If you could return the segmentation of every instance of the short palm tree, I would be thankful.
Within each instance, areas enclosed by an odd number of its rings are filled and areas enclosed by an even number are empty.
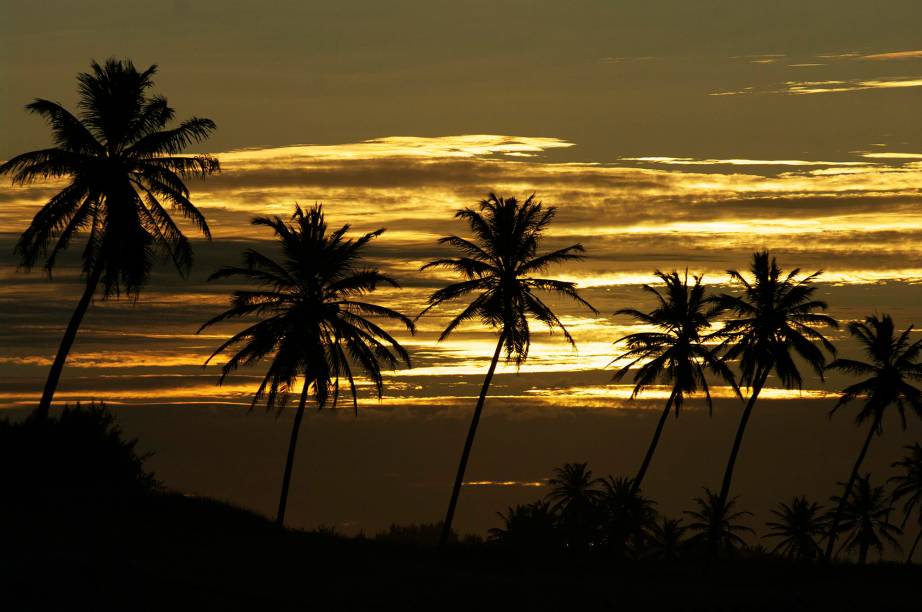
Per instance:
[[[443,341],[462,323],[473,320],[498,331],[498,340],[479,395],[461,457],[444,523],[443,545],[451,527],[467,464],[488,390],[501,354],[505,350],[506,361],[520,365],[527,359],[530,343],[529,318],[533,318],[552,329],[559,328],[568,342],[575,347],[573,339],[558,317],[539,297],[539,292],[564,296],[596,313],[595,309],[579,295],[574,283],[533,276],[556,264],[582,259],[583,246],[576,244],[538,255],[539,242],[557,212],[554,207],[545,207],[532,196],[523,201],[491,195],[476,208],[463,208],[454,215],[469,225],[474,238],[468,239],[453,235],[441,238],[438,242],[459,251],[458,257],[441,258],[424,265],[422,269],[444,269],[463,276],[462,281],[448,285],[434,292],[421,316],[433,308],[462,298],[473,297],[460,313],[453,317],[438,339]]]
[[[241,267],[225,267],[212,275],[210,279],[239,278],[252,286],[234,292],[229,309],[205,323],[199,331],[229,319],[248,318],[257,320],[220,345],[206,362],[226,351],[235,351],[222,368],[221,381],[240,367],[254,365],[264,359],[271,359],[270,364],[253,398],[251,408],[264,399],[268,410],[276,406],[280,411],[297,379],[303,379],[298,407],[294,420],[284,473],[277,517],[277,524],[283,524],[299,429],[309,391],[320,410],[331,399],[334,407],[339,396],[341,378],[348,382],[353,408],[357,410],[356,374],[362,373],[372,381],[378,397],[383,393],[382,366],[395,368],[402,362],[410,367],[410,357],[399,342],[372,319],[396,320],[412,332],[414,328],[412,321],[400,313],[364,300],[380,285],[399,286],[395,280],[368,266],[363,258],[363,249],[384,230],[378,230],[354,239],[345,238],[349,225],[329,233],[321,205],[304,211],[297,205],[289,223],[278,217],[256,217],[252,224],[271,228],[280,244],[282,259],[276,260],[254,250],[246,250]]]
[[[632,399],[649,386],[660,382],[671,385],[671,393],[664,407],[646,454],[633,482],[634,489],[639,489],[651,462],[669,414],[673,407],[677,418],[686,396],[703,390],[710,411],[712,403],[705,371],[709,369],[734,388],[739,393],[731,371],[712,349],[703,343],[704,332],[710,327],[720,309],[707,300],[701,277],[695,275],[693,285],[689,287],[687,271],[683,279],[675,270],[669,275],[657,270],[656,275],[666,284],[663,293],[655,287],[646,284],[642,288],[656,298],[656,307],[648,313],[633,309],[620,309],[616,314],[629,316],[639,323],[655,327],[657,331],[639,332],[622,337],[616,343],[625,343],[626,349],[615,361],[627,360],[626,364],[614,374],[614,380],[620,380],[639,363],[643,362],[634,374]]]
[[[541,500],[530,504],[511,506],[506,513],[498,513],[503,522],[503,527],[489,529],[489,539],[494,542],[515,549],[547,552],[559,548],[561,543],[559,531],[557,527],[557,517],[551,509],[548,502]]]
[[[660,521],[654,524],[649,531],[649,537],[647,543],[647,552],[651,558],[663,561],[674,561],[678,559],[685,545],[684,537],[688,527],[683,525],[681,519],[672,519],[665,517],[661,517]]]
[[[904,518],[901,526],[903,529],[913,513],[915,513],[919,530],[907,556],[906,562],[911,564],[913,556],[922,536],[922,444],[916,443],[910,446],[905,447],[908,452],[904,458],[894,463],[893,467],[899,468],[902,472],[889,480],[895,485],[892,496],[894,502],[903,501]]]
[[[809,502],[805,496],[796,496],[788,503],[779,503],[778,507],[771,511],[775,519],[765,523],[772,530],[762,537],[780,539],[771,552],[793,560],[808,561],[816,559],[823,553],[819,543],[825,535],[826,522],[822,506],[814,502]]]
[[[694,499],[697,509],[684,512],[693,520],[687,527],[693,534],[689,539],[689,544],[698,546],[716,556],[723,554],[730,555],[746,545],[741,534],[753,533],[752,529],[739,521],[752,515],[748,512],[735,510],[736,498],[730,499],[725,503],[709,489],[705,488],[705,495]]]
[[[554,469],[553,475],[548,481],[549,491],[546,497],[551,511],[557,515],[559,524],[569,547],[576,550],[588,547],[594,539],[597,524],[598,504],[603,495],[603,480],[594,476],[587,463],[568,463]]]
[[[900,548],[896,537],[903,531],[889,520],[893,509],[891,496],[887,494],[883,486],[873,486],[870,481],[870,475],[858,478],[850,495],[843,505],[838,528],[845,537],[841,549],[847,552],[858,551],[858,564],[865,565],[869,552],[872,548],[881,556],[885,547]],[[838,497],[833,497],[833,501],[837,503],[843,501]]]
[[[601,494],[598,501],[599,517],[601,532],[601,543],[615,558],[638,557],[643,553],[650,531],[656,526],[657,514],[654,501],[643,497],[631,478],[623,477],[617,478],[609,476],[602,481]]]
[[[922,340],[910,342],[911,325],[902,333],[897,333],[893,320],[888,314],[880,317],[871,314],[863,322],[857,321],[849,324],[848,329],[857,340],[869,361],[838,359],[829,364],[828,368],[863,377],[861,381],[845,388],[830,414],[834,414],[839,408],[856,400],[862,400],[863,404],[855,419],[857,425],[869,424],[868,432],[845,487],[840,503],[833,517],[826,553],[827,558],[831,557],[837,535],[837,528],[843,505],[849,497],[873,437],[883,434],[883,417],[892,410],[900,416],[902,426],[905,431],[907,409],[922,418],[922,391],[911,382],[922,378],[922,363],[918,362],[922,349]]]
[[[195,175],[203,177],[220,171],[217,159],[207,155],[179,156],[188,145],[205,140],[216,127],[211,120],[193,117],[170,129],[165,129],[175,114],[163,96],[149,94],[157,66],[139,72],[131,62],[111,59],[101,65],[93,61],[90,72],[79,74],[79,111],[76,116],[57,103],[44,99],[36,99],[25,108],[47,120],[55,146],[18,155],[0,165],[0,174],[10,174],[14,184],[24,185],[49,179],[67,178],[68,184],[41,208],[15,246],[24,268],[31,269],[41,258],[50,275],[58,256],[81,231],[88,235],[82,253],[85,287],[67,327],[50,370],[36,414],[40,418],[46,418],[66,360],[84,316],[101,282],[105,298],[122,292],[135,296],[147,280],[154,260],[159,254],[170,258],[182,275],[189,270],[193,256],[189,242],[171,216],[171,211],[186,218],[207,237],[211,237],[204,215],[192,204],[184,180]]]
[[[715,298],[716,304],[727,312],[729,317],[714,337],[720,338],[725,361],[739,360],[739,384],[750,388],[750,394],[743,411],[723,478],[720,494],[720,505],[727,505],[734,469],[748,422],[759,395],[770,373],[774,372],[783,386],[789,389],[802,387],[802,378],[794,356],[801,357],[822,380],[826,359],[817,342],[834,355],[835,349],[829,340],[817,330],[817,326],[838,327],[836,320],[827,315],[817,312],[828,308],[825,302],[814,298],[818,272],[799,278],[799,268],[785,274],[766,250],[753,253],[750,270],[753,278],[749,281],[737,270],[729,270],[730,278],[742,285],[742,295],[721,294]]]

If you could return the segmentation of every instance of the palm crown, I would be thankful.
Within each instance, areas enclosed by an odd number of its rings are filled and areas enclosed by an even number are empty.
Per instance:
[[[468,222],[475,239],[469,240],[453,235],[441,238],[438,243],[454,247],[462,253],[458,257],[437,259],[422,267],[447,269],[464,276],[465,280],[439,289],[431,295],[424,313],[435,306],[476,293],[476,297],[451,321],[440,336],[440,340],[449,336],[457,326],[468,320],[479,319],[484,324],[501,330],[507,358],[520,364],[526,360],[530,344],[528,317],[532,316],[552,329],[559,328],[569,343],[574,342],[567,329],[553,312],[534,292],[543,291],[563,295],[596,312],[594,308],[578,294],[574,283],[531,276],[554,264],[581,259],[584,249],[579,243],[544,254],[537,254],[539,240],[556,213],[554,207],[544,207],[531,196],[521,203],[514,198],[502,198],[490,193],[488,199],[481,201],[479,209],[465,208],[458,211],[455,216]]]
[[[808,560],[817,558],[823,552],[818,542],[823,538],[825,527],[825,517],[821,506],[803,496],[796,496],[788,503],[781,502],[777,508],[772,510],[773,520],[765,523],[772,530],[763,537],[779,539],[771,552],[795,559]]]
[[[42,256],[50,273],[57,256],[79,232],[86,230],[89,235],[82,256],[85,273],[98,275],[107,293],[136,292],[147,279],[155,254],[167,255],[182,273],[191,265],[192,253],[189,243],[169,214],[173,210],[189,220],[205,235],[211,237],[204,216],[191,202],[183,178],[212,174],[219,170],[218,160],[208,155],[178,156],[183,149],[208,137],[216,126],[211,120],[193,117],[170,129],[164,129],[176,114],[163,96],[148,94],[157,66],[139,73],[130,61],[107,60],[103,65],[92,62],[92,72],[79,74],[79,115],[75,116],[55,102],[37,98],[26,109],[45,118],[51,128],[55,146],[18,155],[0,166],[0,174],[10,173],[15,184],[67,177],[69,183],[36,214],[30,226],[22,235],[16,248],[26,268],[33,266]]]
[[[228,310],[207,322],[201,329],[232,318],[255,316],[258,320],[223,343],[208,360],[232,348],[236,351],[222,367],[222,380],[239,367],[251,365],[271,355],[271,363],[253,399],[253,406],[264,398],[270,408],[280,399],[281,408],[295,379],[305,375],[321,408],[332,394],[334,405],[339,395],[339,377],[347,379],[354,408],[357,404],[354,364],[372,381],[380,398],[383,388],[381,366],[397,367],[400,362],[410,365],[409,355],[396,339],[368,317],[396,320],[413,332],[412,320],[397,312],[362,299],[380,285],[399,286],[392,278],[365,266],[362,257],[363,248],[384,230],[368,233],[356,239],[345,238],[349,225],[328,233],[321,206],[305,211],[297,206],[289,224],[278,217],[257,217],[252,223],[272,228],[280,242],[283,258],[277,261],[254,250],[245,251],[243,267],[225,267],[212,275],[212,279],[238,277],[259,287],[235,291]]]

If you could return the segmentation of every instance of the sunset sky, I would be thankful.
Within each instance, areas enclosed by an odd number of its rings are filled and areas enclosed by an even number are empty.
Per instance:
[[[820,294],[842,322],[889,311],[901,326],[922,322],[922,5],[917,1],[731,1],[587,2],[468,1],[219,2],[5,3],[0,9],[0,159],[49,145],[47,126],[22,110],[36,96],[75,105],[77,73],[109,55],[159,67],[155,90],[167,96],[178,117],[203,116],[216,120],[218,132],[198,150],[220,158],[222,175],[188,184],[215,237],[211,243],[195,238],[196,264],[185,280],[163,264],[136,302],[96,300],[84,324],[64,373],[57,400],[103,400],[124,408],[125,428],[156,454],[151,463],[168,485],[220,496],[269,512],[280,473],[289,420],[246,411],[258,371],[246,372],[217,388],[217,370],[201,364],[235,324],[194,332],[226,304],[230,283],[205,283],[205,277],[249,247],[272,252],[268,234],[248,223],[255,214],[289,215],[295,203],[323,203],[331,225],[351,224],[355,232],[387,228],[370,252],[405,288],[378,291],[379,301],[413,316],[446,276],[417,270],[440,253],[437,237],[467,231],[451,215],[494,191],[501,195],[529,196],[559,208],[546,248],[582,242],[589,258],[551,273],[577,283],[600,317],[557,304],[578,345],[578,352],[538,327],[527,364],[499,370],[469,474],[472,490],[458,512],[461,529],[483,530],[508,503],[530,499],[552,466],[587,459],[600,474],[633,472],[666,393],[655,390],[629,401],[630,386],[610,384],[614,339],[638,329],[614,310],[650,306],[638,287],[657,270],[686,269],[726,292],[727,268],[745,268],[752,250],[768,247],[786,269],[823,270]],[[435,521],[443,508],[469,413],[495,341],[491,331],[471,324],[447,342],[434,342],[451,310],[421,318],[417,336],[402,335],[415,367],[388,375],[384,400],[363,399],[360,415],[312,416],[295,476],[292,521],[302,526],[334,523],[345,529],[378,529],[390,522]],[[842,377],[821,381],[810,374],[802,391],[784,392],[771,378],[737,473],[744,506],[760,511],[779,498],[815,489],[824,498],[847,473],[859,439],[848,414],[825,419]],[[17,270],[12,248],[17,236],[59,184],[0,188],[0,409],[35,403],[64,326],[81,291],[74,259],[64,261],[53,277]],[[709,421],[699,402],[670,427],[649,477],[650,492],[673,514],[720,475],[740,406],[727,390],[718,390],[717,415]],[[868,466],[882,468],[897,457],[901,440],[918,439],[920,423],[910,422],[910,433],[890,436]],[[855,353],[845,331],[830,332],[843,353]],[[778,472],[798,473],[794,482],[763,484]],[[364,508],[365,495],[386,499],[375,513]]]

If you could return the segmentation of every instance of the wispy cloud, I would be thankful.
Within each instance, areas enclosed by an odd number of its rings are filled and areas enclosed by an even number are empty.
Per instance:
[[[922,50],[911,50],[907,51],[902,51],[882,53],[873,54],[861,56],[861,59],[865,60],[880,61],[899,60],[918,59],[922,59]]]
[[[847,92],[876,89],[886,89],[922,87],[922,77],[903,77],[898,78],[859,80],[796,81],[786,83],[785,93],[797,95]]]

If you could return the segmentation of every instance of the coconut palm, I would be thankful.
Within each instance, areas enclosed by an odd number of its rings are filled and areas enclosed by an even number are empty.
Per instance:
[[[636,557],[641,555],[649,537],[649,532],[656,526],[657,514],[655,507],[655,502],[642,496],[631,478],[623,477],[617,478],[609,476],[601,482],[601,494],[597,502],[601,533],[601,544],[617,558]]]
[[[674,561],[678,559],[685,545],[684,536],[687,530],[687,526],[683,525],[681,519],[671,519],[663,516],[660,521],[652,525],[647,543],[647,552],[651,558],[663,561]]]
[[[900,548],[896,538],[902,531],[898,526],[890,522],[890,517],[893,511],[892,499],[886,492],[884,486],[872,486],[869,473],[863,477],[859,476],[848,498],[842,506],[838,528],[845,537],[841,548],[846,552],[858,551],[858,562],[862,565],[866,564],[869,551],[873,549],[881,556],[885,547]],[[842,501],[840,497],[833,497],[833,501],[838,503]]]
[[[372,319],[396,320],[412,332],[414,328],[412,321],[400,313],[367,301],[365,297],[380,285],[399,286],[395,280],[368,266],[363,257],[364,247],[384,231],[379,229],[355,239],[345,238],[349,225],[329,233],[321,205],[304,211],[297,205],[289,223],[277,217],[256,217],[252,224],[271,228],[280,244],[282,258],[277,260],[254,250],[246,250],[241,267],[225,267],[213,274],[209,279],[238,278],[253,286],[233,292],[230,308],[205,323],[199,331],[218,323],[237,318],[257,319],[254,323],[231,337],[214,351],[206,364],[219,354],[234,351],[223,367],[220,382],[237,369],[269,359],[270,363],[252,401],[251,408],[261,401],[270,409],[282,410],[297,379],[303,379],[298,406],[294,419],[283,479],[277,518],[278,525],[283,524],[298,434],[309,391],[320,410],[331,400],[334,408],[339,397],[341,379],[347,380],[353,407],[357,411],[356,375],[363,374],[370,379],[379,398],[383,393],[382,366],[396,368],[401,361],[409,367],[411,359],[400,343]]]
[[[903,472],[889,479],[895,486],[892,496],[894,502],[903,501],[904,518],[901,527],[903,529],[913,513],[915,512],[919,530],[905,561],[911,564],[913,556],[922,536],[922,444],[916,443],[905,448],[908,452],[904,458],[892,464]]]
[[[899,415],[903,430],[907,427],[906,414],[907,410],[922,418],[922,390],[912,384],[913,380],[922,379],[922,363],[918,362],[922,349],[922,340],[910,342],[911,325],[901,333],[897,332],[892,318],[885,314],[880,317],[870,314],[863,322],[857,321],[849,324],[848,329],[858,342],[869,361],[838,359],[829,364],[828,368],[863,377],[861,381],[845,388],[830,414],[858,399],[864,402],[855,419],[856,425],[869,424],[868,432],[845,487],[840,503],[834,514],[826,550],[827,558],[832,555],[837,534],[837,528],[843,505],[849,497],[873,437],[882,434],[884,415],[892,411]]]
[[[502,545],[518,549],[543,551],[545,552],[559,548],[561,543],[559,531],[557,527],[557,517],[550,507],[549,503],[543,500],[524,505],[516,505],[509,508],[506,513],[498,513],[503,522],[503,527],[489,529],[489,539]]]
[[[740,520],[751,516],[750,512],[735,510],[736,498],[729,499],[726,503],[705,486],[705,496],[694,498],[697,509],[683,512],[693,520],[688,526],[688,530],[694,533],[687,542],[691,545],[698,546],[718,556],[722,553],[732,555],[737,549],[744,548],[746,544],[741,534],[754,533],[751,528],[740,523]]]
[[[816,326],[838,327],[836,320],[818,311],[828,308],[825,302],[814,298],[819,272],[798,278],[799,268],[785,274],[766,250],[753,253],[750,270],[753,278],[749,281],[737,270],[728,271],[731,279],[742,286],[742,295],[721,294],[715,297],[715,303],[729,314],[724,326],[715,336],[721,340],[720,348],[725,351],[723,357],[727,361],[739,360],[739,383],[749,388],[750,392],[740,420],[721,486],[720,506],[727,504],[734,469],[748,422],[759,395],[769,375],[774,372],[783,386],[789,389],[802,387],[802,377],[794,356],[807,363],[822,380],[826,359],[817,342],[834,356],[835,350],[830,341],[818,330]]]
[[[566,297],[596,313],[595,309],[579,295],[574,283],[533,276],[553,265],[581,259],[584,249],[579,243],[538,255],[539,242],[555,215],[555,207],[544,207],[532,195],[523,202],[490,194],[477,208],[463,208],[454,215],[469,225],[474,238],[468,239],[453,235],[441,238],[438,243],[454,248],[459,253],[457,257],[440,258],[424,265],[422,269],[444,269],[462,276],[464,280],[444,287],[432,293],[421,316],[433,308],[449,302],[473,296],[472,300],[449,323],[439,337],[440,341],[446,339],[461,323],[476,320],[498,332],[497,344],[484,380],[461,456],[444,524],[444,534],[449,533],[468,460],[487,393],[501,354],[505,350],[505,360],[520,365],[527,359],[530,343],[529,317],[553,329],[559,328],[568,342],[575,347],[573,339],[561,321],[539,296],[540,292]]]
[[[188,145],[205,140],[216,127],[211,120],[193,117],[170,129],[165,129],[175,114],[164,97],[150,93],[157,66],[139,72],[131,62],[111,59],[101,65],[92,61],[90,72],[78,74],[79,102],[76,116],[57,103],[44,99],[36,99],[25,108],[45,119],[50,126],[54,146],[17,155],[0,166],[0,175],[10,174],[14,184],[23,185],[50,179],[66,179],[67,184],[40,209],[15,246],[23,267],[30,270],[41,258],[50,276],[58,256],[83,231],[87,237],[81,254],[85,288],[67,327],[50,370],[36,414],[38,418],[46,418],[66,360],[84,316],[101,282],[104,298],[121,294],[136,295],[147,280],[154,260],[159,254],[168,257],[183,276],[189,269],[193,256],[189,242],[171,216],[171,212],[183,216],[208,238],[211,234],[203,214],[192,204],[184,179],[219,172],[218,160],[208,155],[179,156]]]
[[[594,477],[592,472],[585,463],[568,463],[554,469],[553,475],[548,481],[549,491],[546,498],[550,505],[550,510],[557,515],[558,521],[568,545],[572,549],[582,549],[588,547],[595,538],[599,511],[597,506],[603,495],[602,485],[605,481]]]
[[[652,439],[633,483],[634,489],[639,489],[651,462],[669,413],[673,408],[677,418],[685,397],[700,390],[704,392],[709,410],[713,407],[705,371],[709,369],[730,385],[739,393],[731,371],[710,347],[703,345],[703,334],[711,325],[713,318],[720,310],[706,299],[701,277],[693,276],[694,284],[689,288],[687,271],[683,279],[675,270],[670,275],[657,270],[655,274],[666,284],[664,292],[645,284],[642,288],[656,298],[656,307],[648,313],[633,309],[620,309],[616,314],[629,316],[639,323],[658,328],[654,331],[633,333],[619,339],[616,344],[624,342],[627,348],[615,361],[628,361],[612,378],[616,381],[620,380],[639,363],[644,362],[636,371],[633,378],[635,386],[631,395],[632,399],[649,386],[658,382],[671,385],[671,393],[663,409]]]
[[[777,508],[772,510],[775,520],[766,522],[771,531],[762,537],[780,539],[771,552],[791,559],[807,561],[816,559],[823,553],[819,543],[824,536],[826,523],[822,506],[814,502],[810,502],[803,496],[796,496],[788,503],[779,503]]]

